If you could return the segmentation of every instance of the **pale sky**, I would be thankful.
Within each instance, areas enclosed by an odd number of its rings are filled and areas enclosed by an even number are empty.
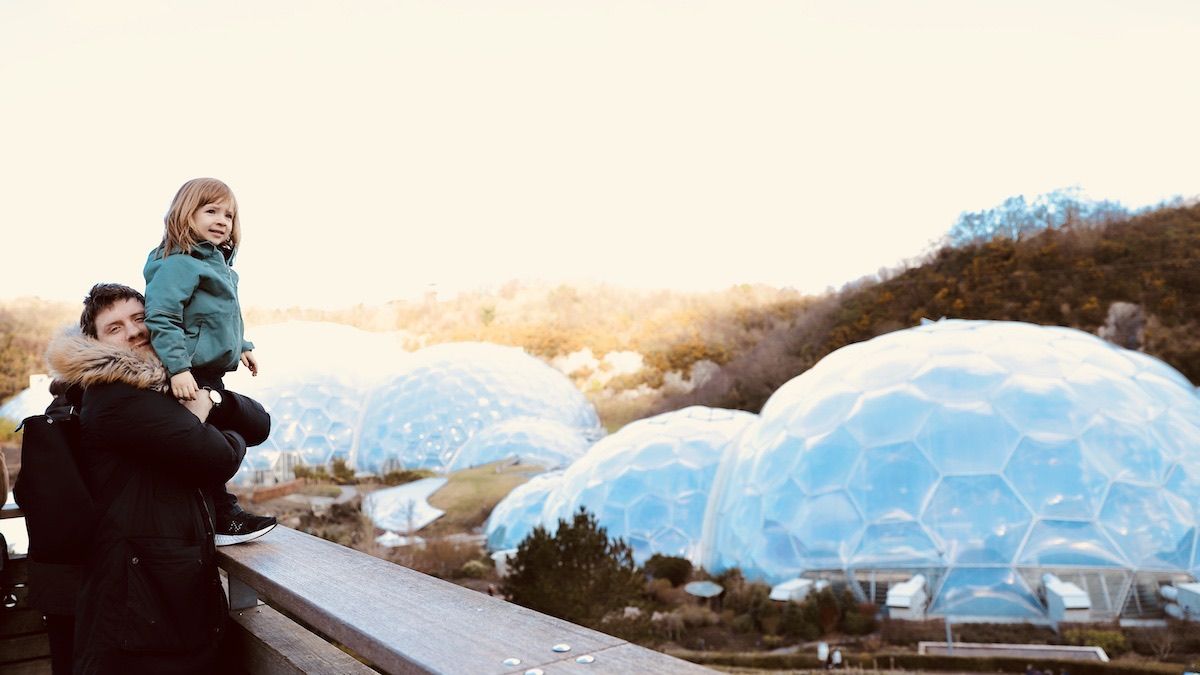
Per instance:
[[[141,286],[144,256],[161,238],[162,217],[178,185],[194,176],[214,176],[229,182],[240,202],[244,237],[239,260],[244,306],[340,306],[484,287],[518,279],[696,290],[759,282],[817,292],[919,254],[961,213],[1070,185],[1133,206],[1200,193],[1200,3],[1077,1],[824,2],[544,0],[298,2],[270,0],[222,2],[6,0],[0,4],[0,196],[3,200],[4,263],[0,265],[0,299],[28,295],[76,301],[98,279]]]

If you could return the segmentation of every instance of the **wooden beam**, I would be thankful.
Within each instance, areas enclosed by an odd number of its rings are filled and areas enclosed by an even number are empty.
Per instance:
[[[369,675],[375,672],[338,648],[320,638],[268,606],[262,605],[246,610],[231,612],[230,648],[234,656],[234,661],[249,675],[299,675],[307,673],[349,675]]]
[[[491,597],[315,537],[282,526],[250,544],[218,548],[219,564],[230,574],[255,589],[266,602],[293,615],[336,642],[343,644],[386,673],[522,673],[529,669],[553,666],[555,672],[617,673],[636,672],[709,673],[713,671],[625,641]],[[594,661],[587,664],[575,663],[578,657],[592,654]],[[555,652],[553,647],[562,644],[570,646],[567,652]],[[519,659],[519,665],[505,665],[508,659]]]

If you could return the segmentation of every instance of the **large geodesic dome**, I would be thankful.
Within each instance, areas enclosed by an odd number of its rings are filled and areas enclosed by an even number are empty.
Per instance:
[[[397,335],[372,333],[343,325],[318,322],[289,322],[252,328],[247,332],[262,353],[262,375],[253,378],[243,368],[225,378],[227,387],[257,398],[272,415],[272,432],[266,443],[248,454],[283,452],[309,465],[323,465],[340,457],[357,471],[381,473],[394,468],[426,468],[441,471],[477,433],[509,420],[518,426],[499,428],[468,449],[463,467],[488,456],[509,457],[515,442],[528,441],[525,459],[561,465],[581,454],[586,445],[603,434],[594,408],[564,375],[518,348],[482,343],[448,343],[405,353]]]
[[[1156,359],[1114,346],[1080,330],[1021,323],[947,320],[889,334],[840,349],[779,389],[721,466],[707,520],[706,567],[717,571],[738,566],[750,577],[775,582],[820,571],[865,588],[920,571],[931,580],[932,614],[1031,620],[1045,616],[1037,594],[1045,571],[1073,581],[1090,594],[1094,613],[1115,616],[1138,598],[1137,585],[1161,578],[1200,573],[1195,541],[1200,511],[1200,402],[1186,378]]]
[[[542,516],[543,523],[552,529],[560,519],[568,521],[581,506],[596,515],[598,524],[606,528],[610,537],[622,537],[631,547],[636,561],[642,563],[654,553],[685,557],[699,563],[700,543],[710,488],[721,458],[730,442],[757,416],[747,412],[694,406],[636,421],[596,443],[583,457],[568,467],[561,481],[548,497]]]
[[[486,343],[450,343],[427,347],[412,354],[402,369],[373,392],[364,415],[357,456],[357,469],[378,472],[390,467],[443,470],[458,450],[477,433],[499,421],[520,417],[531,417],[552,420],[580,430],[592,441],[604,434],[594,408],[566,376],[521,349]]]

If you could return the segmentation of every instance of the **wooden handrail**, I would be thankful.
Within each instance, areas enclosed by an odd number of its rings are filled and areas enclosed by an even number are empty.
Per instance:
[[[252,605],[251,589],[272,606],[292,614],[332,640],[341,643],[386,673],[520,673],[539,668],[549,673],[712,673],[706,668],[504,601],[279,525],[261,540],[218,549],[219,564],[229,575],[231,603],[235,607]]]

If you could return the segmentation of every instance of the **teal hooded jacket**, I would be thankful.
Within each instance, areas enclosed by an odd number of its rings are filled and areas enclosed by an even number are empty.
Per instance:
[[[152,346],[171,376],[189,369],[203,369],[227,372],[236,370],[242,353],[255,347],[244,338],[244,325],[238,298],[238,275],[232,268],[232,254],[228,259],[224,252],[212,243],[205,241],[191,247],[191,252],[175,251],[163,258],[160,247],[150,252],[143,273],[146,283],[145,323],[150,332]]]

